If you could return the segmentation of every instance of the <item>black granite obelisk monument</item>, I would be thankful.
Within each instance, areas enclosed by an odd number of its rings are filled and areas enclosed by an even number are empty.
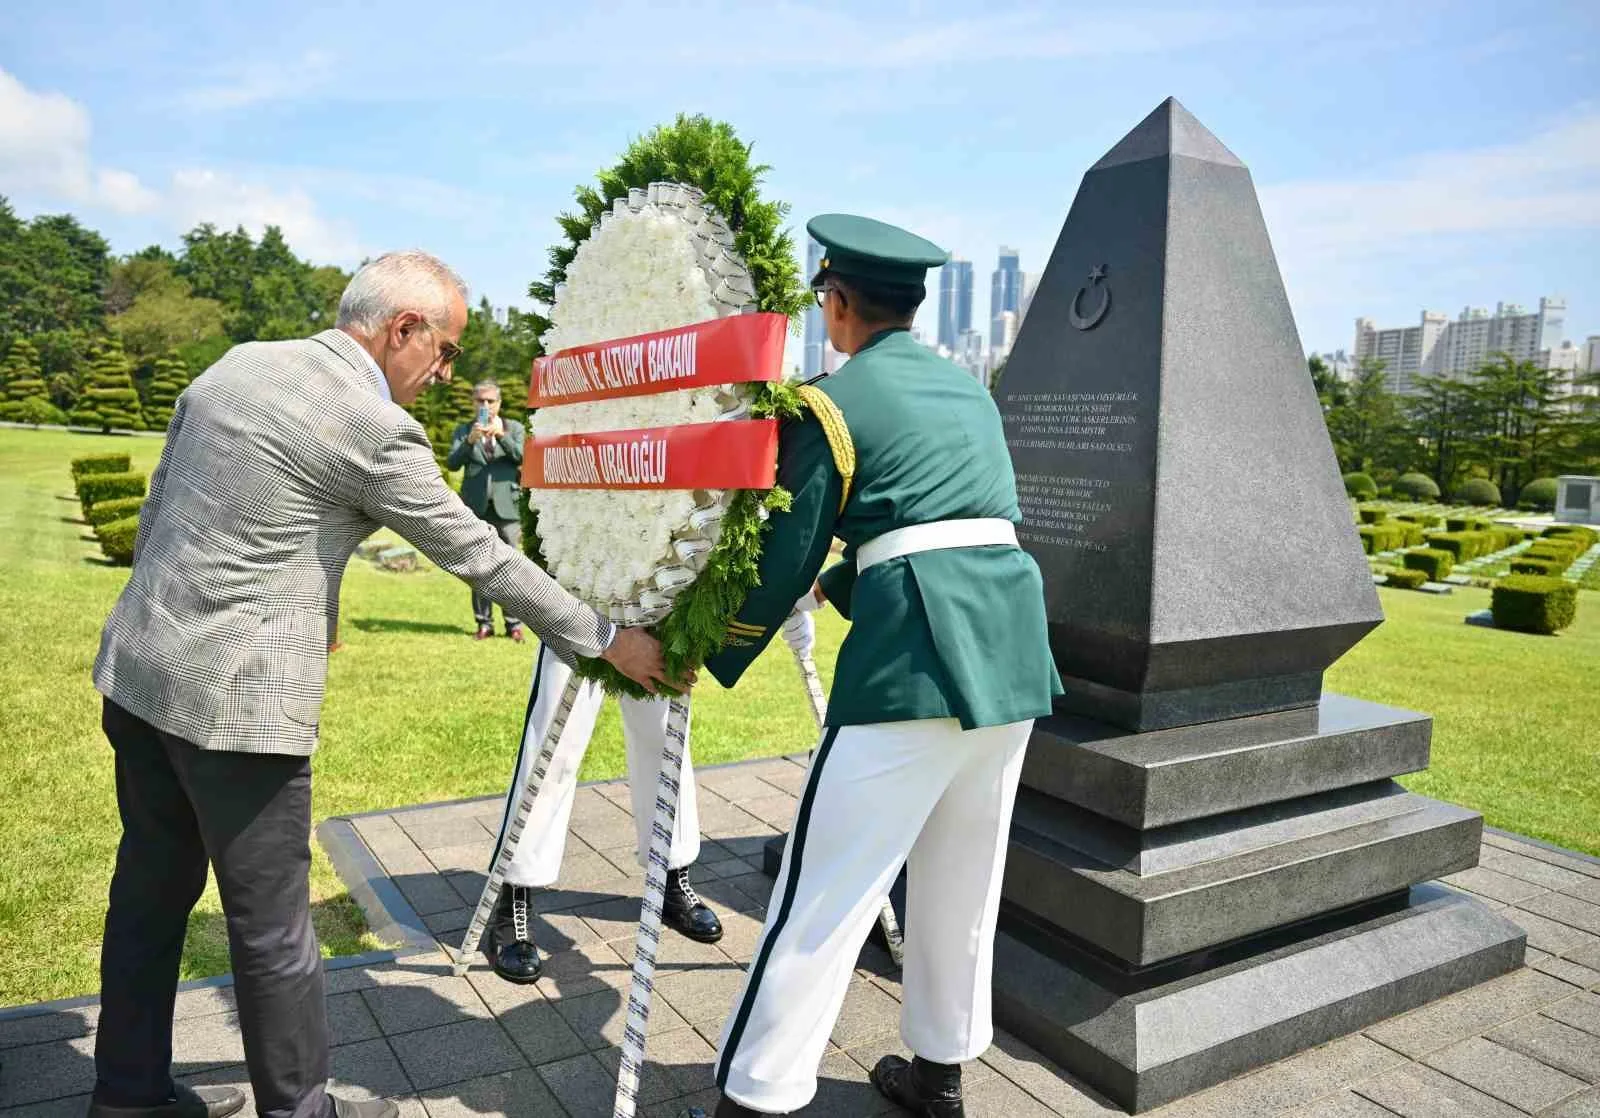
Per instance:
[[[1405,791],[1392,777],[1428,766],[1430,718],[1322,692],[1322,672],[1382,620],[1250,176],[1244,165],[1180,105],[1168,99],[1085,175],[1005,370],[999,395],[1025,520],[1019,537],[1043,570],[1053,651],[1069,692],[1054,717],[1039,721],[1029,749],[1009,852],[994,975],[996,1020],[1131,1110],[1147,1109],[1522,965],[1525,934],[1469,897],[1426,882],[1476,864],[1482,817]]]

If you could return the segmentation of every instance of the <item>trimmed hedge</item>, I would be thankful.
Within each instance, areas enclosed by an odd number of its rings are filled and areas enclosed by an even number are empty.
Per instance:
[[[1429,580],[1428,575],[1422,570],[1407,568],[1388,571],[1385,584],[1405,589],[1415,590]]]
[[[1520,574],[1556,577],[1563,573],[1568,565],[1555,560],[1535,557],[1520,556],[1510,562],[1509,569],[1512,574]]]
[[[1600,539],[1600,532],[1592,528],[1578,525],[1557,525],[1544,529],[1543,539],[1567,539],[1576,540],[1581,543],[1580,554],[1592,548]]]
[[[1517,507],[1521,509],[1550,512],[1554,510],[1558,493],[1558,480],[1552,476],[1533,480],[1523,487],[1518,495]]]
[[[1362,507],[1357,510],[1361,522],[1367,524],[1377,524],[1384,523],[1388,518],[1389,514],[1388,510],[1380,507]]]
[[[1469,478],[1459,486],[1454,496],[1460,503],[1486,507],[1498,507],[1501,502],[1501,495],[1497,485],[1485,478]]]
[[[1403,526],[1396,523],[1383,523],[1381,524],[1365,524],[1358,527],[1358,531],[1363,543],[1363,549],[1368,555],[1400,549],[1405,543],[1405,532]]]
[[[1371,476],[1363,472],[1356,471],[1344,474],[1343,479],[1347,494],[1360,500],[1370,500],[1378,496],[1378,487]]]
[[[1453,531],[1441,533],[1432,533],[1427,536],[1428,547],[1450,552],[1456,563],[1466,562],[1490,554],[1493,541],[1490,533],[1474,531]]]
[[[138,516],[132,516],[103,524],[96,530],[103,553],[116,564],[127,566],[132,564],[133,551],[139,524]]]
[[[1406,568],[1423,573],[1428,581],[1441,582],[1452,573],[1454,565],[1454,555],[1447,550],[1432,548],[1421,548],[1404,553],[1403,561]]]
[[[1395,519],[1416,524],[1425,529],[1439,528],[1443,521],[1439,515],[1422,513],[1407,513],[1398,515]]]
[[[1445,522],[1447,530],[1453,532],[1476,531],[1486,531],[1491,527],[1491,523],[1486,519],[1478,517],[1467,517],[1455,516],[1447,518]]]
[[[1409,472],[1401,475],[1394,483],[1393,487],[1396,492],[1416,501],[1437,501],[1441,494],[1438,486],[1429,475],[1413,472]]]
[[[93,505],[101,501],[121,498],[145,496],[147,491],[147,475],[140,473],[106,473],[85,475],[77,481],[77,494],[86,514]]]
[[[119,474],[128,473],[131,469],[131,457],[127,454],[96,454],[71,459],[70,469],[74,481],[87,474]]]
[[[89,509],[84,516],[90,525],[97,526],[128,517],[137,515],[145,500],[145,497],[126,497],[101,501]]]
[[[1418,547],[1424,543],[1424,530],[1421,525],[1407,522],[1402,522],[1397,525],[1403,533],[1402,547]]]
[[[1533,633],[1552,634],[1570,625],[1575,620],[1578,593],[1576,585],[1561,579],[1522,574],[1514,574],[1500,580],[1492,591],[1491,610],[1496,628]]]

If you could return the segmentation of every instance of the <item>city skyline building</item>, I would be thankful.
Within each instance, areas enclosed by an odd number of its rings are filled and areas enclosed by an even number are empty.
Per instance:
[[[973,296],[973,266],[971,261],[953,256],[940,270],[937,343],[953,350],[962,334],[972,328]]]
[[[1516,361],[1538,360],[1544,351],[1559,348],[1565,326],[1566,303],[1563,298],[1548,296],[1540,298],[1537,311],[1530,311],[1519,304],[1499,302],[1492,314],[1484,308],[1466,307],[1454,321],[1442,312],[1423,311],[1417,326],[1379,329],[1371,318],[1357,318],[1354,354],[1356,364],[1373,358],[1385,362],[1389,390],[1402,396],[1416,393],[1420,376],[1455,377],[1470,373],[1504,352]]]
[[[1017,318],[1021,318],[1022,278],[1019,253],[1016,249],[1002,245],[999,249],[996,269],[991,277],[991,298],[989,310],[991,340],[999,338],[1003,330],[1002,317],[1007,311]]]
[[[802,377],[808,380],[821,375],[825,370],[825,349],[829,347],[820,309],[812,299],[804,314]],[[824,255],[824,249],[819,243],[807,237],[807,265],[804,279],[808,281],[817,273]]]

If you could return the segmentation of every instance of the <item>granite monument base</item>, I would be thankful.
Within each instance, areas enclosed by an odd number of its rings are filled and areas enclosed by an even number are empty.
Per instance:
[[[1439,885],[1428,884],[1257,937],[1141,969],[1122,965],[1059,930],[1007,906],[995,945],[994,1008],[996,1023],[1052,1058],[1123,1107],[1142,1112],[1516,969],[1524,962],[1525,932],[1473,899]]]

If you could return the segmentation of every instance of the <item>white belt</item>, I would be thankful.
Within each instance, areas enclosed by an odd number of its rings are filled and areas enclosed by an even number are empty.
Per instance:
[[[855,558],[859,572],[894,558],[910,554],[943,549],[996,545],[1018,546],[1014,526],[1011,521],[995,518],[938,521],[892,530],[870,540],[859,546]]]

